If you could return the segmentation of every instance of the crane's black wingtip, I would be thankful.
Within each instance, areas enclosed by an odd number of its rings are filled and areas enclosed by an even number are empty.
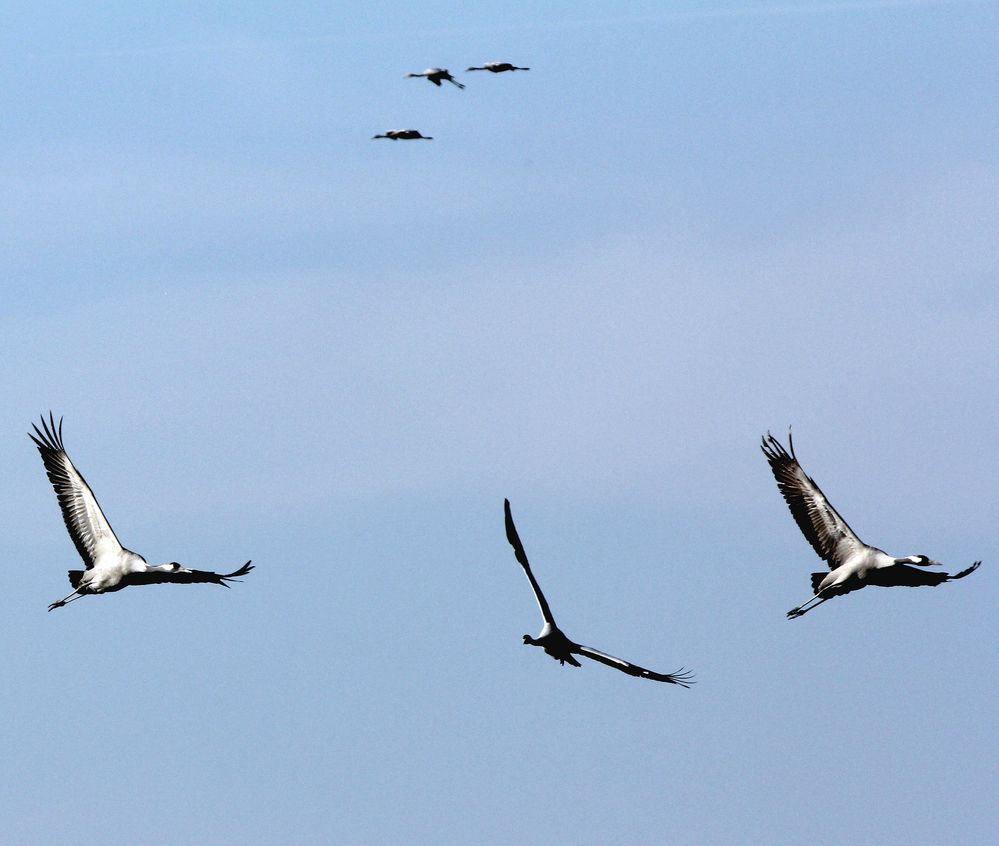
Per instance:
[[[228,587],[226,583],[228,581],[239,581],[239,577],[244,576],[252,570],[255,569],[251,562],[252,561],[247,561],[243,566],[229,574],[220,575],[218,583]]]
[[[48,421],[43,412],[40,416],[41,430],[35,422],[31,424],[35,434],[27,433],[40,450],[64,451],[62,433],[63,417],[60,417],[59,424],[55,423],[53,412],[50,409]]]
[[[505,524],[508,538],[513,544],[513,540],[510,538],[511,530],[515,533],[510,502],[506,497],[504,500],[504,510]]]
[[[978,569],[982,562],[980,560],[974,562],[972,565],[964,570],[949,577],[948,580],[955,580],[963,578],[974,572]]]
[[[790,427],[789,428],[789,440],[787,449],[768,429],[767,434],[762,437],[761,448],[769,462],[797,461],[792,439]]]
[[[669,675],[669,679],[674,683],[688,689],[694,684],[697,683],[693,673],[682,666],[678,671]]]
[[[517,548],[520,544],[519,537],[512,516],[512,512],[509,500],[504,498],[504,516],[505,527],[507,538],[510,544]]]

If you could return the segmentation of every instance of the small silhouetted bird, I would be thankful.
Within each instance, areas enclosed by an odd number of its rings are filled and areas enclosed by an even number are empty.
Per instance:
[[[466,71],[489,71],[493,73],[498,73],[510,71],[529,71],[531,68],[523,67],[518,67],[506,62],[489,62],[480,67],[468,67]]]
[[[430,68],[420,73],[407,73],[405,78],[419,77],[423,77],[438,87],[441,87],[441,82],[445,80],[462,89],[466,86],[455,80],[448,70],[443,68]]]
[[[398,129],[396,130],[389,130],[384,133],[373,136],[371,140],[382,138],[387,138],[393,140],[433,140],[432,136],[423,136],[418,130],[410,129]]]

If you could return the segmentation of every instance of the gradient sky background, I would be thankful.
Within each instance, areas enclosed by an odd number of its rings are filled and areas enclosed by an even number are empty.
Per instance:
[[[5,842],[38,844],[985,843],[996,831],[997,437],[999,406],[999,2],[713,2],[662,3],[363,3],[100,4],[29,3],[5,8],[0,44],[0,252],[3,256],[1,455],[6,483],[0,814]],[[926,553],[954,571],[984,559],[973,578],[931,590],[863,590],[789,623],[784,612],[806,599],[817,559],[794,525],[757,446],[767,428],[784,437],[790,423],[803,464],[862,538],[898,555]],[[124,544],[153,561],[228,571],[251,557],[258,568],[230,592],[211,586],[132,589],[47,614],[45,605],[69,592],[64,571],[79,564],[27,428],[48,408],[65,417],[65,443]],[[699,680],[691,691],[632,679],[596,664],[564,669],[519,639],[541,628],[533,597],[502,533],[505,495],[557,619],[571,637],[663,672],[690,666]],[[402,77],[435,64],[451,68],[467,90]],[[374,133],[408,126],[434,136],[434,142],[371,142]],[[458,74],[491,59],[530,65],[530,74]]]

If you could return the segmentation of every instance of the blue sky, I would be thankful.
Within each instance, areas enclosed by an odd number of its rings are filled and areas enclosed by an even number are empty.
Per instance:
[[[146,843],[983,843],[994,833],[996,644],[995,423],[999,407],[998,2],[713,2],[694,3],[506,3],[473,10],[459,3],[102,5],[22,4],[5,12],[0,71],[0,248],[3,258],[1,453],[8,489],[2,590],[6,598],[2,814],[10,843]],[[983,558],[974,577],[933,590],[863,590],[789,623],[784,612],[806,599],[817,560],[791,520],[758,447],[760,434],[794,425],[799,458],[862,538],[898,555],[926,553],[955,571]],[[258,568],[231,591],[164,586],[90,598],[48,615],[78,560],[26,429],[48,408],[65,417],[64,441],[124,544],[153,561],[228,571],[251,557]],[[630,679],[597,664],[563,669],[519,638],[540,629],[536,605],[502,533],[504,496],[558,620],[570,637],[661,671],[692,667],[699,682],[691,691]],[[447,66],[469,87],[437,89],[404,73]],[[460,74],[466,66],[496,59],[531,66],[525,74]],[[371,142],[372,134],[410,126],[433,142]]]

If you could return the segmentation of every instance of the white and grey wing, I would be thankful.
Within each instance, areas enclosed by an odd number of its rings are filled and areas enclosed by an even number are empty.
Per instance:
[[[53,486],[68,531],[87,568],[92,568],[100,551],[120,551],[122,547],[101,509],[90,487],[75,467],[65,451],[62,438],[62,418],[57,426],[50,411],[50,419],[41,418],[42,430],[33,424],[36,435],[29,434],[39,451],[49,479]]]
[[[612,667],[632,676],[663,682],[675,684],[688,688],[694,683],[692,673],[682,668],[674,673],[664,674],[655,672],[602,652],[591,647],[579,645],[576,653]]]
[[[779,490],[783,496],[796,523],[817,554],[833,569],[843,563],[849,555],[864,546],[862,542],[827,499],[817,484],[803,471],[794,454],[793,443],[789,435],[790,452],[768,432],[763,439],[762,449],[769,463]]]

